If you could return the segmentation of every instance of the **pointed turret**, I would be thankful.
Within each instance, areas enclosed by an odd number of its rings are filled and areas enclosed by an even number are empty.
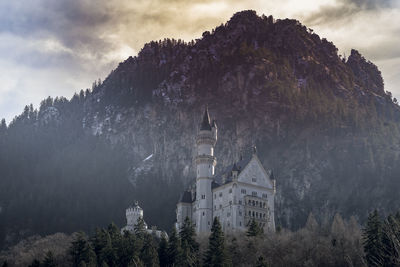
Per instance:
[[[203,117],[203,119],[200,126],[200,130],[207,130],[211,131],[211,127],[212,129],[210,122],[210,118],[208,110],[208,108],[206,105],[205,111]]]

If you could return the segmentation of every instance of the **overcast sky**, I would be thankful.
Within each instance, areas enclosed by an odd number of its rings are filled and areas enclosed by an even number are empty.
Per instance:
[[[374,62],[382,72],[386,90],[392,91],[394,95],[400,98],[400,0],[246,0],[90,0],[18,0],[18,1],[0,1],[0,118],[6,118],[8,122],[16,115],[21,113],[25,105],[32,103],[37,108],[41,100],[49,96],[64,96],[68,98],[81,89],[89,88],[94,80],[105,77],[121,61],[136,54],[146,42],[167,37],[180,38],[188,41],[200,37],[203,31],[209,30],[227,21],[235,12],[246,9],[255,9],[258,14],[272,15],[276,18],[295,18],[321,36],[333,42],[339,49],[340,54],[349,55],[351,47],[357,49],[368,59]]]

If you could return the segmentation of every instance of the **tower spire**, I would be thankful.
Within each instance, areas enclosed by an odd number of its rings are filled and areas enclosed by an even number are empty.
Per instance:
[[[200,126],[200,130],[211,130],[210,118],[208,110],[208,105],[206,105],[202,121]]]

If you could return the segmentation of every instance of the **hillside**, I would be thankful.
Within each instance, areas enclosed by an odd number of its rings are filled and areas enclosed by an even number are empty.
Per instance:
[[[354,214],[360,222],[364,221],[369,211],[376,208],[385,213],[399,209],[400,145],[400,109],[389,93],[385,93],[383,79],[377,67],[354,49],[348,58],[340,57],[335,46],[295,20],[258,16],[254,11],[244,11],[236,14],[225,24],[203,34],[201,38],[189,43],[170,39],[146,44],[137,56],[124,61],[102,82],[96,82],[91,90],[83,91],[69,100],[62,98],[44,100],[38,112],[30,106],[8,126],[0,126],[0,219],[2,236],[8,243],[31,233],[46,234],[59,231],[91,230],[96,225],[104,225],[113,220],[121,225],[124,221],[124,209],[133,199],[138,199],[145,211],[146,221],[166,228],[170,227],[174,219],[174,206],[180,191],[193,177],[194,138],[204,105],[208,104],[211,115],[218,120],[219,137],[216,148],[217,171],[237,159],[255,144],[260,158],[266,168],[273,169],[277,180],[276,216],[278,225],[293,228],[302,226],[311,211],[319,221],[329,221],[337,211],[347,218]]]

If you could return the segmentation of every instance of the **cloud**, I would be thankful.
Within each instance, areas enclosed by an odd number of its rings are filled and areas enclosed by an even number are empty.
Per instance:
[[[336,24],[342,24],[346,23],[351,22],[354,17],[361,13],[365,12],[376,11],[380,11],[391,8],[395,6],[395,2],[392,0],[338,0],[330,4],[323,5],[316,11],[309,14],[304,18],[304,23],[309,25]]]
[[[167,38],[183,39],[187,41],[200,37],[203,31],[212,29],[228,20],[235,12],[246,9],[254,9],[260,14],[272,15],[276,18],[297,18],[320,35],[334,42],[342,53],[348,53],[352,47],[361,51],[367,58],[377,62],[388,74],[382,73],[390,90],[396,91],[399,84],[393,69],[400,69],[397,61],[391,59],[398,57],[400,52],[396,45],[400,42],[400,9],[397,0],[316,0],[191,0],[61,0],[22,0],[20,1],[0,1],[0,76],[6,77],[8,81],[0,86],[0,117],[6,116],[8,120],[22,110],[23,106],[32,102],[37,106],[42,98],[49,96],[71,96],[76,91],[90,86],[92,82],[99,77],[103,79],[121,61],[132,55],[136,55],[146,42]]]

